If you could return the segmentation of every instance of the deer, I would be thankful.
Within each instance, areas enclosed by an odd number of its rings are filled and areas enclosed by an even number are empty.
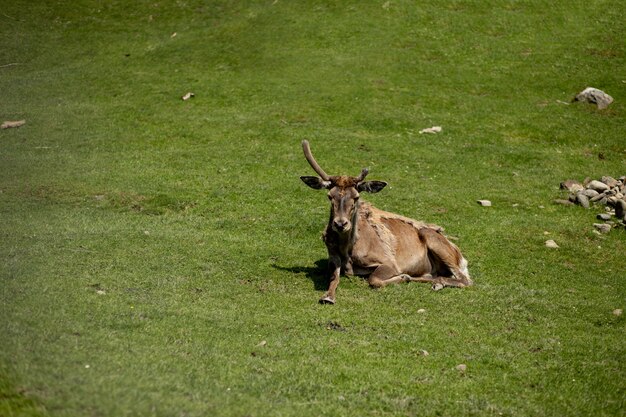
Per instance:
[[[319,300],[320,304],[335,304],[337,289],[341,275],[366,277],[371,288],[381,288],[391,284],[406,282],[429,283],[435,292],[447,287],[463,288],[474,284],[468,272],[468,263],[457,246],[444,235],[441,227],[378,209],[359,198],[361,193],[377,193],[387,186],[386,181],[364,180],[370,170],[364,167],[357,177],[344,175],[330,176],[320,166],[312,155],[308,140],[302,140],[302,146],[306,160],[319,176],[300,176],[301,180],[311,189],[327,189],[330,202],[330,216],[322,237],[328,252],[329,288]]]

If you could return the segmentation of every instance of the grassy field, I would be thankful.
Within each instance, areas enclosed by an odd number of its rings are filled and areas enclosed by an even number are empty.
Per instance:
[[[626,307],[626,233],[623,228],[598,236],[592,226],[600,210],[555,205],[561,180],[626,175],[626,2],[598,0],[370,1],[80,1],[71,2],[0,0],[0,120],[27,120],[23,127],[0,130],[0,416],[626,416],[626,321],[612,311]],[[382,209],[442,225],[464,252],[476,285],[468,289],[433,292],[425,285],[400,285],[372,291],[361,278],[343,278],[333,307],[316,303],[326,288],[326,251],[320,235],[328,216],[327,198],[303,185],[297,177],[312,174],[299,145],[307,137],[319,162],[329,173],[356,175],[364,165],[371,168],[369,179],[387,180],[389,187],[367,199]],[[616,99],[607,110],[569,100],[586,86],[601,88]],[[419,130],[436,125],[444,127],[439,135],[418,134]],[[546,249],[545,239],[554,239],[561,248]],[[477,199],[491,199],[493,207],[479,207]]]

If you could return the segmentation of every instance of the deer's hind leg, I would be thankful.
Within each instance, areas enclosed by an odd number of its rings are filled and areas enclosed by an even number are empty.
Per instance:
[[[379,265],[368,278],[369,285],[374,288],[381,288],[387,285],[404,282],[411,282],[432,283],[436,282],[437,278],[435,278],[430,274],[426,274],[418,277],[414,277],[404,273],[399,273],[394,267],[387,265]]]
[[[368,280],[369,285],[374,288],[381,288],[387,285],[402,282],[406,282],[408,275],[399,273],[397,269],[389,265],[381,264],[369,275]]]
[[[425,228],[420,230],[419,234],[423,241],[427,246],[429,255],[432,259],[436,276],[433,279],[433,290],[441,290],[444,286],[457,287],[465,287],[473,284],[467,270],[467,263],[456,246],[449,242],[445,236],[432,229]],[[442,270],[450,273],[452,277],[440,276]]]

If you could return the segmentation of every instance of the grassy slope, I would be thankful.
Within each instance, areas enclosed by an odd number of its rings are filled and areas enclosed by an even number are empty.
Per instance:
[[[371,2],[179,2],[174,5],[150,2],[83,2],[65,8],[50,2],[10,2],[0,16],[0,64],[20,63],[0,68],[1,119],[27,119],[27,126],[0,132],[1,288],[0,415],[81,415],[335,415],[624,415],[624,319],[610,313],[624,306],[625,235],[619,230],[601,238],[590,231],[596,212],[551,205],[562,179],[626,174],[624,106],[624,5],[603,1]],[[365,165],[392,186],[369,199],[380,207],[443,225],[463,249],[477,283],[473,289],[433,293],[419,284],[371,291],[361,279],[343,279],[334,308],[315,304],[324,286],[325,249],[318,236],[327,215],[324,196],[303,187],[296,176],[311,173],[298,146],[302,137],[310,138],[314,152],[327,171],[356,174]],[[606,91],[617,101],[602,113],[589,106],[559,104],[590,84]],[[444,126],[443,134],[428,136],[416,132],[432,125]],[[545,231],[562,246],[558,251],[544,249]],[[477,198],[491,198],[495,206],[485,210],[474,203]],[[179,98],[189,90],[197,96],[186,103]],[[465,374],[454,369],[459,362],[469,365]]]

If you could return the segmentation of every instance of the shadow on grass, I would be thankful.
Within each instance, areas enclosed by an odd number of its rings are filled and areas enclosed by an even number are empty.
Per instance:
[[[272,265],[274,268],[283,271],[287,271],[293,273],[305,273],[307,278],[313,282],[315,290],[319,290],[320,291],[328,289],[328,259],[321,259],[315,262],[315,266],[311,267],[303,266],[293,266],[289,267],[277,265],[276,264]]]

